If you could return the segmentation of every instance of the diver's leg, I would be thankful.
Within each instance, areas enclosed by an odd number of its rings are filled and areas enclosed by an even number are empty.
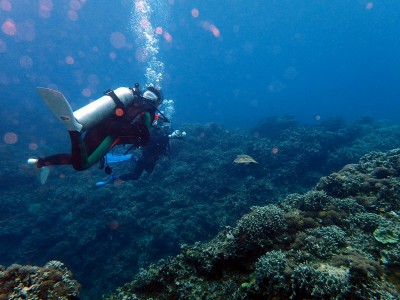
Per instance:
[[[150,174],[154,171],[156,164],[157,160],[151,160],[153,161],[148,161],[145,167],[145,171]]]
[[[101,158],[105,156],[111,147],[115,139],[110,136],[105,137],[98,147],[94,149],[93,153],[88,155],[86,147],[83,141],[80,133],[76,131],[69,131],[70,136],[71,140],[71,154],[66,153],[58,154],[50,156],[43,158],[38,158],[36,162],[34,162],[38,168],[51,165],[66,165],[71,164],[75,170],[80,171],[85,170],[92,166],[101,160]]]
[[[77,156],[80,156],[80,144],[79,146],[80,133],[77,131],[69,131],[70,138],[71,140],[72,150],[72,154],[65,153],[59,154],[54,155],[42,158],[38,158],[36,164],[37,168],[41,168],[45,166],[56,165],[61,165],[74,164]]]
[[[77,131],[69,131],[69,133],[71,141],[71,163],[75,170],[79,170],[78,171],[86,169],[85,164],[85,160],[87,160],[87,154],[86,147],[83,142],[81,134]]]
[[[132,173],[124,174],[118,177],[120,179],[124,181],[131,180],[138,180],[142,174],[145,168],[145,162],[143,159],[143,157],[141,157],[136,163],[134,171]]]
[[[85,147],[81,142],[81,134],[77,131],[68,131],[70,136],[71,142],[71,154],[65,153],[55,155],[37,159],[36,166],[39,168],[46,166],[53,165],[65,165],[69,164],[73,165],[75,169],[79,170],[84,169],[81,166],[81,157],[86,155]]]
[[[36,166],[39,168],[41,168],[45,166],[56,165],[66,165],[71,164],[71,154],[65,153],[61,154],[57,154],[55,155],[37,159]]]
[[[107,154],[112,145],[114,141],[114,138],[110,136],[105,137],[103,141],[95,148],[93,152],[88,155],[88,152],[85,144],[82,139],[82,136],[76,131],[71,131],[70,133],[72,149],[72,157],[71,161],[74,168],[79,171],[87,169],[95,164],[100,161],[102,157]]]

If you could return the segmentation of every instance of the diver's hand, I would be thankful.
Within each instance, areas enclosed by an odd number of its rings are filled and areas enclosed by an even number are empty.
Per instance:
[[[181,139],[185,137],[186,136],[186,132],[185,131],[175,130],[175,131],[171,133],[168,137],[171,138]]]
[[[107,184],[111,184],[116,180],[119,178],[119,177],[113,174],[105,181],[101,181],[96,183],[97,188],[98,187],[101,187]]]

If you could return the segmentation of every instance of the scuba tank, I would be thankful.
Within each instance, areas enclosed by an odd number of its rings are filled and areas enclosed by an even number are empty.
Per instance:
[[[126,107],[132,106],[133,102],[137,99],[136,90],[125,87],[120,87],[113,91],[107,91],[104,96],[77,110],[73,112],[75,119],[83,126],[82,130],[86,130],[94,126],[99,123],[105,119],[116,115],[119,116],[116,109],[122,109],[122,115]]]

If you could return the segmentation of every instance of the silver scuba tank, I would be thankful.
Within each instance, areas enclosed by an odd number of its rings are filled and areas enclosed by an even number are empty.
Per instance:
[[[105,119],[115,115],[118,104],[111,96],[106,95],[73,112],[75,119],[83,126],[82,130],[86,130],[94,126]],[[130,88],[125,87],[121,87],[114,90],[115,94],[126,108],[132,105],[135,99],[133,92]]]

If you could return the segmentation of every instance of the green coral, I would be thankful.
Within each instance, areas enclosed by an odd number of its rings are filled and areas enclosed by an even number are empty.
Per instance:
[[[278,233],[285,230],[286,226],[284,215],[284,210],[276,205],[273,204],[262,207],[254,206],[251,212],[243,216],[238,222],[237,226],[234,231],[235,238],[244,243],[245,248],[255,243],[259,243],[260,240],[267,240],[271,238]]]
[[[307,244],[306,249],[315,255],[322,258],[326,258],[330,256],[341,247],[343,247],[346,243],[345,237],[346,233],[341,229],[334,225],[333,226],[329,226],[310,229],[306,231],[308,235],[306,239]]]
[[[317,268],[307,263],[301,263],[294,269],[291,280],[293,292],[292,297],[300,299],[312,297],[315,298],[343,299],[348,293],[350,289],[349,276],[349,271],[347,268],[341,267],[340,268],[325,264],[321,264]]]
[[[383,244],[395,244],[399,242],[399,233],[400,235],[399,229],[391,226],[386,226],[388,227],[380,227],[376,229],[373,233],[374,236],[377,241]]]
[[[385,218],[379,215],[374,213],[363,212],[361,213],[357,213],[348,217],[346,221],[347,221],[349,227],[353,230],[360,230],[368,232],[371,232],[376,229],[379,225],[384,224],[385,220]]]
[[[285,273],[285,268],[287,268],[286,255],[283,251],[280,250],[276,251],[274,250],[265,254],[259,258],[255,265],[255,270],[254,274],[258,284],[265,284],[269,292],[276,292],[282,289],[288,290],[287,281]]]

